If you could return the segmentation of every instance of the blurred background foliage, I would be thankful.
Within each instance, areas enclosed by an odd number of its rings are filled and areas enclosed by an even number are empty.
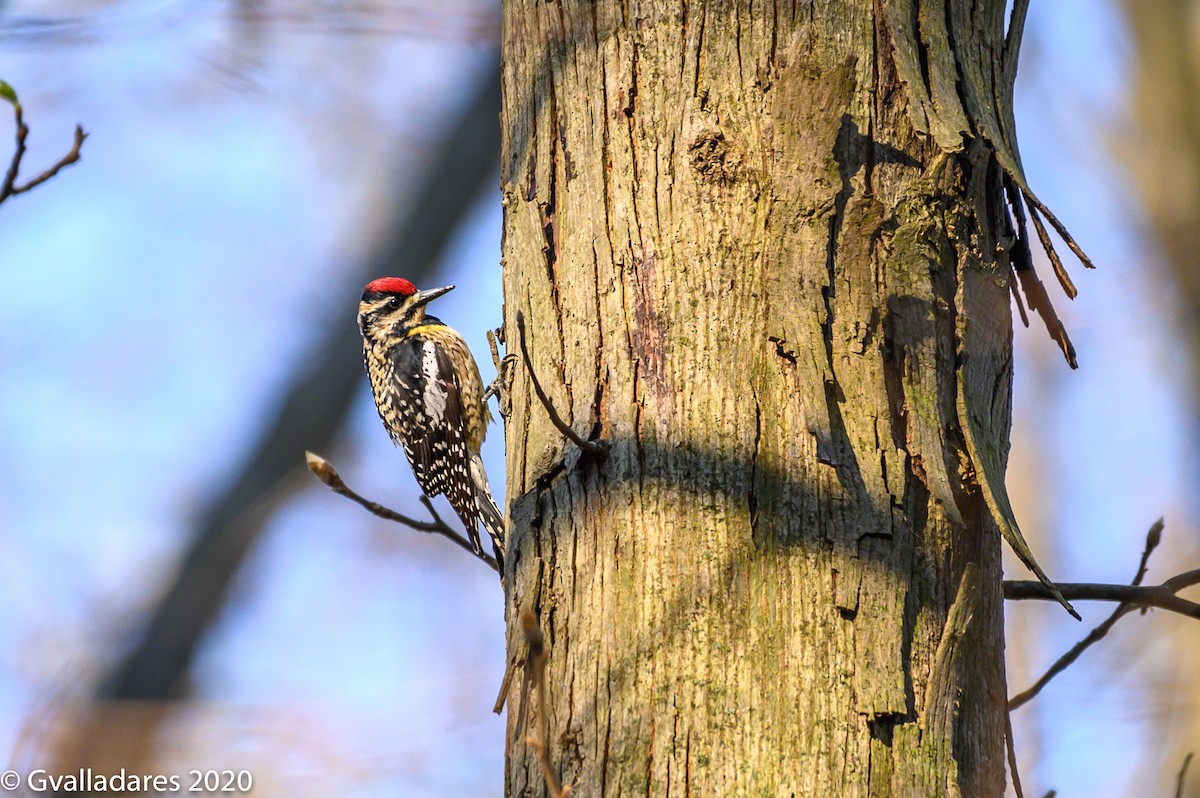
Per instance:
[[[362,376],[353,312],[366,278],[396,272],[422,284],[458,284],[440,307],[486,362],[485,330],[500,323],[497,60],[499,7],[483,0],[153,0],[0,0],[0,76],[18,88],[31,129],[25,175],[65,153],[76,121],[90,132],[81,163],[0,211],[0,747],[17,768],[88,764],[163,772],[212,767],[252,770],[260,796],[500,795],[504,724],[489,711],[504,668],[500,591],[492,574],[450,546],[378,521],[320,487],[302,468],[305,447],[330,456],[353,487],[404,512],[420,513],[409,468],[381,431]],[[1129,581],[1151,521],[1166,516],[1166,542],[1150,563],[1153,582],[1200,562],[1200,401],[1200,3],[1061,0],[1032,4],[1016,99],[1022,154],[1030,181],[1101,267],[1075,276],[1080,299],[1054,298],[1079,352],[1080,372],[1071,373],[1041,328],[1019,329],[1011,487],[1023,527],[1048,571],[1061,581]],[[1131,617],[1013,719],[1028,795],[1168,795],[1185,752],[1200,748],[1200,636],[1193,622],[1153,613]],[[1009,605],[1009,684],[1016,693],[1111,609],[1086,605],[1084,627],[1047,604]],[[501,431],[495,426],[484,456],[500,489]]]

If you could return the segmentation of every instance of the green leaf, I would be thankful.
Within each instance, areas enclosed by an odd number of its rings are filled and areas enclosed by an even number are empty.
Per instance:
[[[3,99],[15,106],[19,106],[19,102],[15,91],[12,86],[5,81],[0,80],[0,99]]]

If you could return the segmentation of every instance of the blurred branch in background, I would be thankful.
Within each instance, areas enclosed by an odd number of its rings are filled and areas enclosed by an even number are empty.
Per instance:
[[[1175,798],[1183,798],[1185,789],[1187,772],[1190,764],[1193,758],[1193,753],[1189,752],[1185,757],[1181,765],[1176,782]]]
[[[329,447],[338,433],[362,378],[361,344],[351,304],[324,325],[324,336],[298,361],[295,374],[281,398],[278,413],[265,424],[259,438],[222,489],[201,512],[175,578],[151,613],[136,643],[102,681],[95,697],[100,706],[88,722],[78,723],[70,741],[59,747],[57,759],[63,766],[78,767],[87,764],[136,767],[135,759],[107,759],[106,751],[142,751],[144,746],[112,739],[122,733],[149,742],[155,728],[151,722],[131,729],[104,722],[108,702],[158,702],[178,696],[199,642],[224,606],[230,583],[274,511],[303,483],[305,449]],[[400,272],[418,282],[428,282],[443,250],[481,190],[495,186],[499,144],[500,85],[498,68],[481,79],[436,150],[425,159],[426,168],[400,192],[409,211],[373,249],[373,255],[344,270],[345,279],[332,292],[356,299],[362,285],[378,274]]]
[[[30,130],[23,119],[23,110],[13,86],[0,79],[0,99],[9,102],[13,108],[15,127],[15,148],[8,169],[0,186],[0,204],[12,196],[24,193],[49,180],[64,168],[75,163],[80,159],[82,145],[88,134],[77,124],[74,133],[74,143],[72,149],[57,162],[36,176],[22,184],[16,182],[26,150],[26,141]]]
[[[1135,47],[1133,101],[1134,141],[1121,149],[1145,211],[1145,219],[1165,261],[1167,287],[1157,297],[1165,303],[1174,298],[1173,313],[1163,314],[1172,320],[1191,360],[1190,398],[1195,419],[1200,420],[1200,58],[1196,58],[1200,41],[1200,6],[1190,0],[1163,0],[1153,3],[1125,0],[1126,17]],[[1200,436],[1200,425],[1192,432]]]
[[[1162,281],[1152,285],[1150,297],[1177,344],[1165,355],[1164,373],[1182,389],[1190,416],[1180,434],[1190,456],[1181,484],[1191,493],[1180,498],[1194,518],[1200,507],[1196,476],[1200,439],[1200,56],[1200,5],[1192,0],[1161,0],[1151,3],[1123,0],[1124,18],[1130,43],[1130,130],[1117,144],[1135,194],[1142,207],[1141,221],[1152,245],[1144,258]],[[1186,627],[1170,627],[1168,648],[1145,662],[1140,682],[1145,685],[1138,705],[1159,707],[1160,713],[1172,716],[1156,725],[1157,743],[1148,748],[1146,765],[1166,786],[1183,754],[1195,748],[1200,737],[1200,694],[1194,674],[1200,657],[1197,635]],[[1200,796],[1200,784],[1184,787],[1184,772],[1179,773],[1176,795]],[[1149,642],[1141,637],[1134,650],[1147,650]],[[1189,545],[1196,545],[1194,523]]]

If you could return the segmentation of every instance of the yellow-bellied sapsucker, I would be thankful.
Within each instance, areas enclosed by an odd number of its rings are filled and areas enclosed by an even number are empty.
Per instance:
[[[363,291],[357,318],[364,340],[364,359],[378,412],[392,440],[403,447],[421,489],[431,498],[444,493],[466,528],[472,546],[481,553],[478,523],[482,521],[492,540],[495,553],[503,574],[504,520],[492,496],[479,452],[491,417],[478,367],[462,336],[435,317],[426,315],[426,304],[454,288],[449,286],[419,292],[407,279],[388,277],[374,280]]]

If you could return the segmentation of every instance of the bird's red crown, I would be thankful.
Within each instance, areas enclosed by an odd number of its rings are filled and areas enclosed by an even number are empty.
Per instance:
[[[398,294],[406,297],[415,294],[417,291],[416,287],[408,280],[403,278],[389,277],[383,277],[372,281],[366,287],[366,292],[371,293],[379,293]]]

